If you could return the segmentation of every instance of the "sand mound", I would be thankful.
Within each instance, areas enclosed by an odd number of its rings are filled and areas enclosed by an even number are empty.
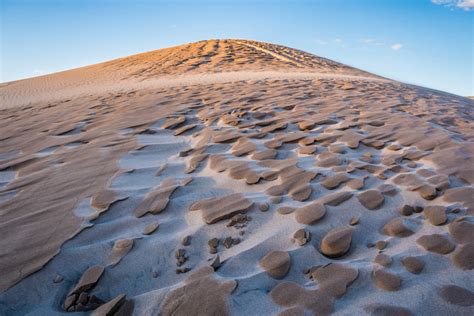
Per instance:
[[[209,268],[204,268],[198,270],[187,279],[184,285],[167,294],[162,304],[161,310],[161,314],[166,315],[223,315],[228,314],[227,300],[230,293],[234,290],[237,285],[235,281],[220,282],[214,279],[212,275],[213,269]]]
[[[349,249],[351,244],[352,238],[353,229],[348,227],[344,227],[342,228],[337,228],[330,231],[325,235],[321,242],[320,248],[322,253],[329,257],[339,257],[345,254]]]
[[[279,279],[283,278],[287,274],[290,267],[291,261],[290,257],[287,252],[279,251],[272,251],[266,255],[260,260],[260,264],[262,268],[266,271],[268,275],[274,278]]]

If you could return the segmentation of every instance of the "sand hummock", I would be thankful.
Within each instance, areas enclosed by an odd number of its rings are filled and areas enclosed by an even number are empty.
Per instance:
[[[247,40],[207,40],[140,54],[59,73],[0,85],[0,262],[0,315],[48,315],[73,312],[98,315],[327,315],[473,315],[474,280],[474,100],[398,82],[284,46]]]

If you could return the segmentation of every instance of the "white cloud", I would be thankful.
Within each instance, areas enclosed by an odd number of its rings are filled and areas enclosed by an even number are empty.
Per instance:
[[[360,42],[365,43],[374,43],[375,41],[374,39],[368,38],[363,38],[365,39],[361,39]]]
[[[469,10],[474,9],[474,0],[431,0],[432,3],[436,4],[445,5],[451,7],[455,6],[456,7],[461,8],[465,10]]]
[[[315,42],[318,44],[323,45],[327,45],[328,43],[328,42],[323,40],[317,39]]]
[[[389,47],[393,50],[400,50],[403,46],[402,44],[398,43],[392,45]]]
[[[337,38],[333,40],[335,43],[340,43],[343,41],[341,39]]]
[[[463,8],[467,10],[472,9],[474,8],[474,0],[465,0],[458,3],[458,7]]]

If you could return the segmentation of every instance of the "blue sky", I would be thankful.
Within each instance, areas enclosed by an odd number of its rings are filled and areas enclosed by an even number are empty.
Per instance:
[[[212,1],[88,0],[0,0],[1,29],[0,82],[8,81],[40,75],[109,60],[115,58],[204,39],[219,38],[243,38],[272,42],[300,49],[391,78],[462,95],[474,95],[474,0],[368,0],[258,1],[216,0]]]

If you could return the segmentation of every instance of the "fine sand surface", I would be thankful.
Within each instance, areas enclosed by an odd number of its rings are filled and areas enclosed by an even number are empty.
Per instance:
[[[474,100],[397,82],[297,50],[273,44],[240,40],[210,40],[159,50],[55,74],[0,85],[0,315],[50,315],[71,313],[100,315],[304,315],[473,315],[474,311]]]

